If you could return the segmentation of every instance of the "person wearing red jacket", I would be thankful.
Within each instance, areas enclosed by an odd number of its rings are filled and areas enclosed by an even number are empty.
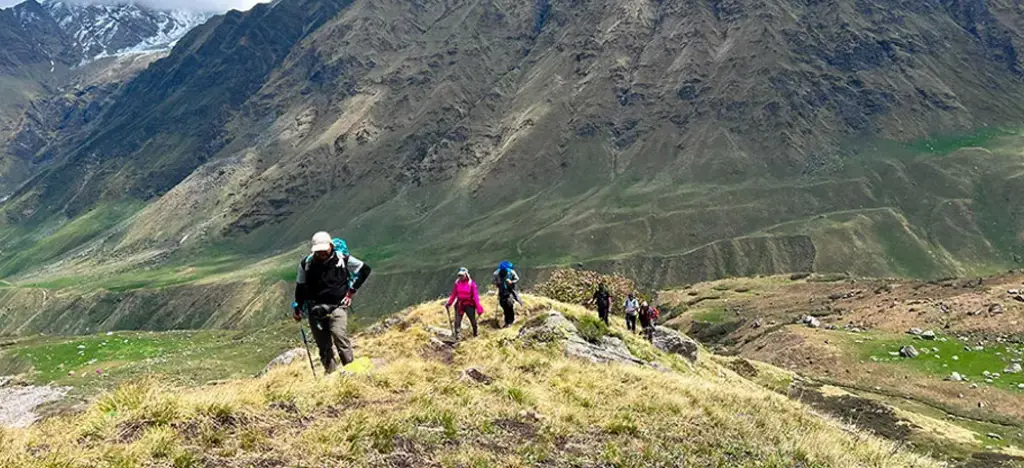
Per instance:
[[[454,327],[455,338],[458,339],[462,321],[464,315],[468,315],[473,331],[473,337],[478,336],[478,315],[483,314],[484,310],[480,302],[478,288],[466,268],[460,268],[457,273],[457,278],[454,284],[449,298],[445,306],[448,310],[454,303],[456,312]]]

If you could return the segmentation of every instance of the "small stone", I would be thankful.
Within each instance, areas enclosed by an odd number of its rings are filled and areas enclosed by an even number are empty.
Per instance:
[[[807,327],[814,328],[819,328],[821,325],[820,321],[816,318],[809,315],[804,317],[803,322]]]
[[[977,404],[978,408],[984,408],[984,406],[985,406],[983,402],[979,401]]]
[[[1016,295],[1020,293],[1020,291],[1016,289],[1009,289],[1007,292],[1008,295]]]
[[[465,375],[475,381],[480,383],[487,384],[492,383],[494,379],[475,368],[470,368],[465,371]]]
[[[982,375],[986,377],[990,377],[991,375],[991,374],[988,370],[982,372]]]
[[[965,398],[964,394],[960,393],[959,395],[958,393],[958,398],[962,399]]]
[[[1000,304],[991,304],[988,308],[988,312],[991,314],[1002,314],[1004,311],[1003,306]]]
[[[993,383],[993,380],[990,378],[985,380],[986,383],[991,384]]]
[[[998,440],[1002,440],[1002,438],[1000,435],[993,433],[988,433],[987,436],[988,437],[992,439]]]
[[[900,349],[898,354],[903,357],[908,358],[914,358],[918,357],[919,353],[915,347],[911,346],[905,346]]]
[[[922,334],[923,331],[919,328],[912,328],[908,330],[908,334],[917,336]]]
[[[979,384],[973,383],[968,387],[972,389],[977,389]]]
[[[938,353],[939,351],[940,350],[936,347],[932,347],[934,348],[931,348],[933,352],[934,352]]]
[[[958,361],[959,359],[959,357],[955,355],[950,358],[955,361]]]
[[[984,349],[984,347],[982,346],[976,346],[972,349],[975,351],[983,351]]]
[[[1024,383],[1018,384],[1018,389],[1024,390]]]
[[[963,381],[963,377],[957,372],[952,372],[952,374],[945,380],[958,382]]]
[[[1007,374],[1018,374],[1022,372],[1022,363],[1013,363],[1005,368],[1003,372]]]
[[[926,330],[928,331],[925,331],[920,334],[921,338],[925,339],[926,340],[932,340],[936,339],[936,335],[934,331],[930,330]]]
[[[112,336],[113,334],[113,332],[112,331],[108,331],[106,334],[106,336]]]
[[[86,349],[86,346],[84,345],[79,345],[78,344],[77,349],[82,350]]]

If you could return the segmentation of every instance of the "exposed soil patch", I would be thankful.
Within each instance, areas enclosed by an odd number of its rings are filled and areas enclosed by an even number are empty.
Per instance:
[[[118,424],[118,432],[117,439],[118,443],[129,444],[140,439],[143,433],[150,427],[154,425],[152,421],[145,420],[143,421],[129,421]]]
[[[744,378],[753,378],[758,376],[758,370],[748,361],[744,359],[737,359],[728,363],[729,368]]]
[[[532,439],[536,435],[537,431],[533,425],[513,419],[499,419],[494,421],[494,424],[498,427],[519,439],[528,440]]]
[[[821,393],[819,389],[807,386],[794,385],[790,392],[790,397],[810,405],[816,409],[824,412],[856,426],[892,440],[900,441],[907,440],[912,431],[912,424],[908,421],[897,417],[892,409],[885,405],[874,401],[852,395],[827,396]]]
[[[962,468],[999,468],[1021,466],[1024,462],[1024,458],[999,453],[985,452],[972,454],[971,459],[958,466]]]

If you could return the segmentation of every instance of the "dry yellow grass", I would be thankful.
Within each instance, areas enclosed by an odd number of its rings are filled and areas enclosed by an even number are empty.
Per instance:
[[[599,365],[564,357],[559,346],[523,343],[516,338],[519,326],[501,331],[483,326],[481,337],[464,341],[452,355],[426,349],[431,335],[424,325],[447,327],[443,310],[435,303],[409,309],[402,323],[378,335],[358,336],[358,354],[374,358],[370,371],[313,379],[304,360],[273,371],[263,377],[196,389],[172,388],[156,380],[137,381],[101,397],[83,414],[53,418],[25,430],[6,430],[0,434],[0,466],[338,466],[526,466],[545,462],[561,466],[792,466],[798,462],[811,466],[935,466],[935,461],[895,448],[892,444],[822,417],[798,404],[740,377],[708,358],[691,366],[680,358],[659,353],[615,323],[612,330],[623,335],[634,353],[656,359],[672,371],[621,365]],[[528,296],[530,312],[555,308],[571,315],[587,314],[587,310]],[[488,385],[463,377],[463,370],[474,366],[495,380]]]

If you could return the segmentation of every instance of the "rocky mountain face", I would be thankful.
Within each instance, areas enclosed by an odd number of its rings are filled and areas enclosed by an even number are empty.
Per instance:
[[[48,1],[41,4],[33,0],[29,0],[7,10],[8,21],[2,28],[20,33],[25,41],[34,42],[38,47],[31,63],[54,61],[70,66],[108,56],[168,49],[187,32],[207,20],[212,13],[175,10],[160,11],[129,3],[121,4],[84,4],[56,1]]]
[[[0,189],[3,196],[37,171],[53,154],[43,150],[67,139],[82,129],[97,113],[105,99],[117,88],[117,84],[131,77],[155,59],[163,56],[188,31],[206,21],[212,13],[175,10],[160,11],[132,4],[89,4],[53,1],[41,3],[30,0],[0,11],[0,79],[6,89],[0,93]]]
[[[121,87],[89,125],[49,151],[49,165],[0,207],[7,227],[59,226],[104,206],[133,199],[148,204],[129,221],[76,235],[89,248],[86,262],[162,257],[187,260],[213,244],[246,255],[292,248],[317,229],[330,228],[393,269],[434,268],[456,263],[484,265],[503,255],[536,265],[583,261],[667,284],[725,275],[815,269],[916,276],[948,275],[1006,266],[1023,247],[1024,216],[1006,202],[1024,194],[1023,163],[1008,152],[962,149],[1000,142],[991,129],[1018,126],[1024,111],[1024,79],[1018,50],[1024,34],[1024,15],[1014,2],[1002,0],[878,0],[798,2],[791,0],[684,2],[565,0],[464,2],[456,0],[284,0],[215,18],[186,35],[170,54]],[[24,238],[10,238],[4,251],[26,246]],[[926,140],[935,136],[964,135],[972,138]]]

